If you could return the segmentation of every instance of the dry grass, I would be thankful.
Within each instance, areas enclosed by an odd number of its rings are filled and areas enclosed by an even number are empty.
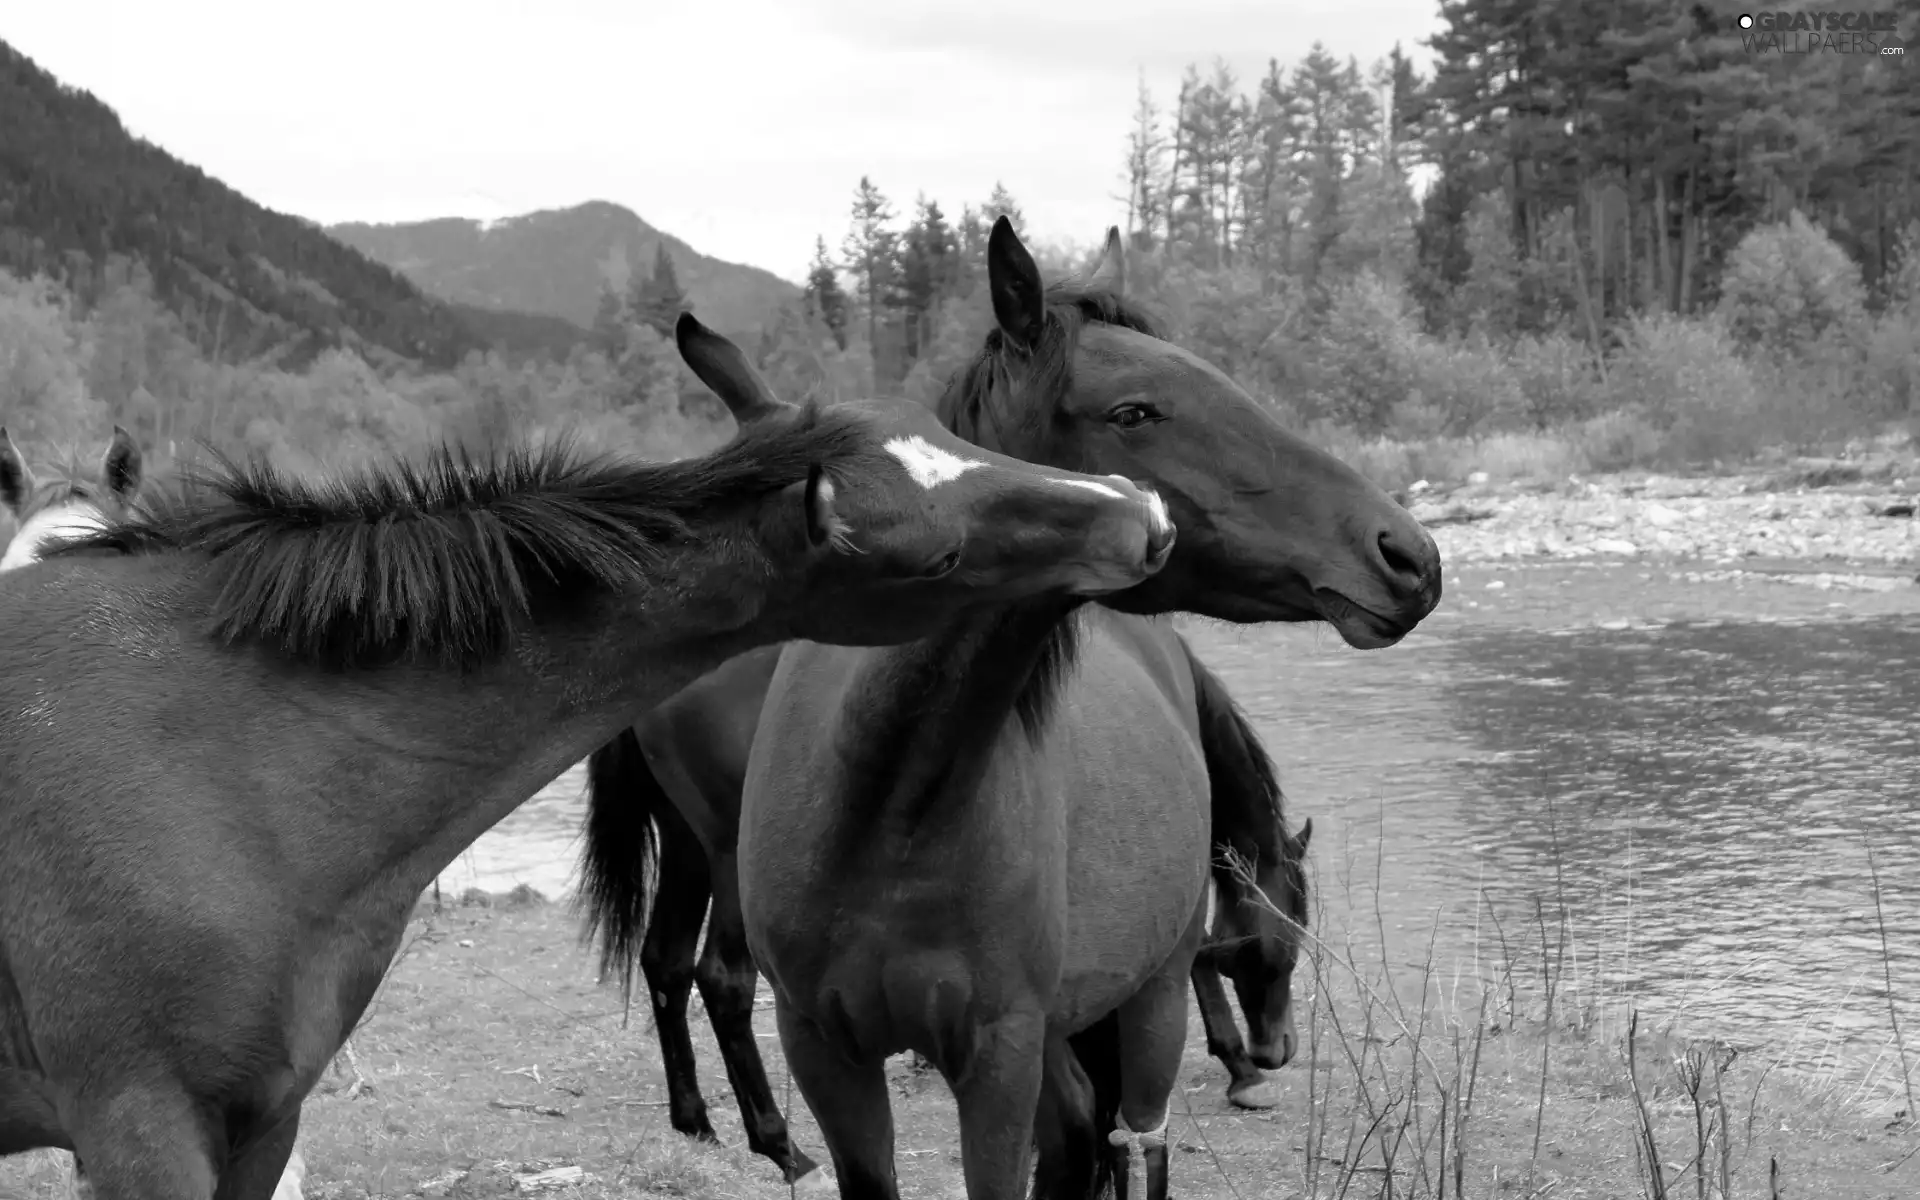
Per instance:
[[[1281,1105],[1268,1113],[1243,1113],[1224,1100],[1225,1072],[1206,1055],[1196,1015],[1172,1126],[1176,1193],[1206,1200],[1355,1197],[1769,1197],[1774,1166],[1784,1196],[1909,1199],[1920,1192],[1920,1159],[1911,1122],[1892,1119],[1891,1091],[1850,1078],[1806,1079],[1770,1069],[1765,1057],[1655,1029],[1609,1007],[1597,983],[1600,962],[1546,898],[1528,913],[1501,914],[1482,904],[1485,952],[1473,962],[1399,970],[1367,957],[1366,939],[1330,936],[1321,920],[1296,978],[1302,1009],[1300,1061],[1277,1073]],[[524,895],[421,907],[405,947],[353,1042],[366,1086],[357,1089],[344,1063],[309,1101],[302,1137],[310,1200],[413,1196],[493,1197],[524,1194],[516,1180],[553,1167],[581,1167],[587,1177],[552,1194],[569,1197],[771,1197],[787,1194],[773,1166],[747,1152],[716,1049],[698,1013],[693,1023],[704,1088],[723,1146],[695,1144],[668,1129],[657,1048],[643,1016],[626,1025],[617,991],[597,985],[565,908]],[[892,1073],[901,1191],[910,1200],[961,1194],[952,1102],[938,1076],[897,1063]],[[63,1198],[64,1174],[41,1155],[0,1162],[0,1197]],[[817,1129],[787,1084],[764,995],[756,1023],[769,1070],[802,1144],[825,1159]]]
[[[1856,1060],[1818,1054],[1829,1065],[1812,1073],[1780,1068],[1798,1047],[1747,1049],[1686,1035],[1679,1018],[1648,1029],[1631,996],[1609,988],[1610,969],[1630,947],[1608,947],[1576,926],[1563,896],[1537,896],[1525,912],[1501,912],[1485,894],[1475,900],[1473,952],[1467,961],[1443,966],[1433,958],[1442,916],[1436,913],[1424,960],[1397,967],[1378,951],[1388,942],[1376,893],[1370,915],[1348,897],[1344,935],[1329,934],[1326,908],[1320,905],[1295,984],[1310,996],[1303,1033],[1314,1070],[1303,1102],[1298,1196],[1402,1197],[1413,1200],[1548,1194],[1720,1200],[1777,1195],[1908,1198],[1920,1192],[1911,1071],[1901,1036],[1891,968],[1885,963],[1889,1044],[1863,1072]]]

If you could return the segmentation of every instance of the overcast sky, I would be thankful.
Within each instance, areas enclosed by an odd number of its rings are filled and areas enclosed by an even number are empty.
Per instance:
[[[8,5],[0,36],[65,82],[94,92],[136,132],[268,206],[324,222],[412,220],[451,215],[492,218],[604,198],[624,205],[706,253],[801,278],[818,232],[837,250],[857,178],[868,173],[904,214],[922,189],[954,214],[1002,179],[1022,205],[1034,236],[1089,245],[1125,212],[1114,198],[1140,70],[1165,103],[1186,64],[1223,55],[1249,83],[1273,56],[1290,66],[1317,40],[1366,66],[1399,42],[1422,63],[1437,20],[1438,0],[939,0],[538,0],[338,0],[310,6],[250,0],[52,0]]]

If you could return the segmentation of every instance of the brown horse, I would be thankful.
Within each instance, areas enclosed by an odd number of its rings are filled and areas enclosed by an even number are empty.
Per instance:
[[[4,427],[0,425],[0,502],[16,522],[14,532],[0,561],[0,572],[37,562],[47,548],[65,538],[97,529],[108,520],[126,513],[136,503],[142,484],[143,457],[137,444],[124,428],[115,425],[109,444],[95,470],[87,471],[74,456],[42,477],[33,470]]]
[[[87,473],[73,457],[42,479],[35,473],[4,428],[0,426],[0,502],[14,518],[14,530],[0,559],[0,573],[37,563],[44,551],[64,540],[103,528],[108,520],[134,507],[142,482],[142,453],[129,434],[116,424],[110,443],[95,470]],[[305,1168],[298,1147],[294,1148],[273,1200],[301,1200],[300,1181]],[[83,1166],[66,1151],[52,1151],[67,1160],[72,1195],[81,1200],[92,1194]]]
[[[1399,505],[1352,470],[1293,436],[1219,371],[1154,335],[1150,321],[1120,298],[1121,254],[1117,229],[1090,285],[1045,293],[1031,258],[1003,218],[990,234],[987,275],[998,329],[941,400],[942,421],[969,440],[1032,461],[1139,474],[1168,496],[1182,534],[1168,567],[1092,610],[1065,596],[976,608],[920,643],[866,652],[795,641],[782,650],[749,752],[738,843],[740,901],[752,957],[770,981],[788,1065],[824,1132],[843,1197],[895,1197],[891,1114],[882,1064],[890,1054],[913,1049],[935,1063],[957,1096],[967,1191],[978,1200],[1013,1200],[1037,1139],[1039,1194],[1077,1199],[1114,1173],[1109,1143],[1144,1137],[1152,1191],[1165,1192],[1164,1120],[1185,1039],[1187,985],[1204,915],[1210,801],[1196,674],[1170,624],[1143,615],[1186,610],[1228,620],[1328,620],[1355,647],[1391,646],[1430,612],[1440,595],[1440,557],[1430,537]],[[608,866],[641,853],[633,843],[595,851]]]
[[[911,405],[852,404],[800,410],[773,397],[734,345],[684,315],[675,333],[683,357],[742,423],[739,436],[709,457],[664,464],[587,459],[565,442],[474,458],[458,451],[312,484],[219,458],[149,513],[124,515],[0,582],[0,1154],[48,1146],[76,1151],[103,1200],[267,1200],[288,1162],[303,1099],[373,996],[423,888],[476,836],[651,706],[733,654],[793,637],[874,644],[920,636],[978,605],[1050,592],[1095,594],[1144,581],[1167,560],[1174,534],[1160,499],[1123,480],[1038,467],[967,446]],[[958,480],[929,477],[955,460],[968,464]]]
[[[753,738],[781,647],[762,647],[723,663],[666,700],[588,758],[588,832],[580,896],[601,946],[601,972],[631,985],[636,966],[645,977],[666,1078],[666,1115],[680,1134],[716,1141],[695,1065],[686,1002],[697,984],[752,1151],[772,1161],[799,1191],[829,1185],[828,1175],[792,1139],[768,1081],[752,1025],[758,977],[740,915],[735,854],[739,840],[739,800]],[[1221,901],[1191,975],[1211,1053],[1230,1073],[1226,1096],[1241,1108],[1273,1108],[1280,1099],[1260,1068],[1281,1068],[1293,1055],[1292,975],[1308,913],[1305,861],[1313,821],[1291,836],[1281,815],[1281,786],[1261,741],[1212,670],[1192,659],[1200,706],[1200,745],[1212,787],[1213,892]],[[1243,1042],[1222,979],[1231,979],[1249,1027]],[[638,862],[629,849],[604,865],[596,854],[616,846],[641,848]]]
[[[143,481],[143,454],[126,429],[116,425],[96,470],[88,474],[75,460],[41,478],[36,475],[4,428],[0,426],[0,501],[15,518],[15,531],[0,559],[0,573],[37,562],[45,551],[64,540],[103,528],[109,520],[135,510]],[[304,1161],[296,1145],[272,1200],[300,1200]],[[72,1193],[81,1199],[92,1193],[83,1165],[70,1157]]]
[[[766,646],[731,659],[652,710],[588,760],[587,828],[579,899],[602,946],[602,973],[631,985],[636,964],[645,978],[666,1078],[671,1127],[701,1140],[717,1140],[700,1090],[688,1015],[689,994],[697,984],[739,1108],[749,1149],[770,1159],[800,1191],[827,1185],[828,1177],[793,1140],[769,1082],[751,1022],[759,975],[748,950],[739,904],[736,861],[741,795],[750,748],[780,648]],[[1210,785],[1214,891],[1221,903],[1191,974],[1211,1053],[1229,1070],[1228,1099],[1244,1108],[1271,1108],[1279,1098],[1260,1068],[1278,1069],[1294,1054],[1291,978],[1308,912],[1304,860],[1313,824],[1288,835],[1274,765],[1222,682],[1187,650],[1199,691],[1201,743]],[[1248,1023],[1248,1040],[1242,1039],[1223,981],[1230,979]]]

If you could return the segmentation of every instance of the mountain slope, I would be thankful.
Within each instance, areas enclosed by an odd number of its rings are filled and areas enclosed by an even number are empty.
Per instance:
[[[286,363],[301,361],[330,346],[349,346],[378,358],[381,352],[448,367],[469,351],[492,344],[524,348],[564,342],[568,332],[550,319],[507,313],[485,314],[480,330],[453,307],[426,295],[405,277],[338,242],[311,221],[273,212],[128,131],[113,110],[86,91],[67,87],[6,43],[0,42],[0,266],[19,276],[45,271],[87,296],[96,293],[115,258],[143,265],[159,299],[175,312],[202,349],[233,360],[270,352]]]
[[[394,268],[433,295],[468,306],[550,314],[586,327],[592,323],[604,285],[624,289],[631,275],[650,272],[657,244],[664,239],[680,284],[706,323],[738,336],[768,326],[781,305],[800,296],[799,288],[763,269],[710,258],[658,230],[624,207],[601,200],[565,209],[539,211],[491,224],[457,217],[388,226],[353,222],[328,228],[333,237]]]

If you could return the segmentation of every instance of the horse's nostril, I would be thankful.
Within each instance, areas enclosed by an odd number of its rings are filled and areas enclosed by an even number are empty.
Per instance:
[[[1151,531],[1148,540],[1148,556],[1151,561],[1158,562],[1162,560],[1169,554],[1176,539],[1176,529],[1171,523],[1163,523]]]
[[[1429,573],[1426,561],[1429,556],[1423,548],[1410,550],[1402,544],[1392,531],[1384,531],[1379,534],[1377,543],[1380,557],[1388,572],[1398,581],[1411,588],[1418,588],[1424,585]]]

